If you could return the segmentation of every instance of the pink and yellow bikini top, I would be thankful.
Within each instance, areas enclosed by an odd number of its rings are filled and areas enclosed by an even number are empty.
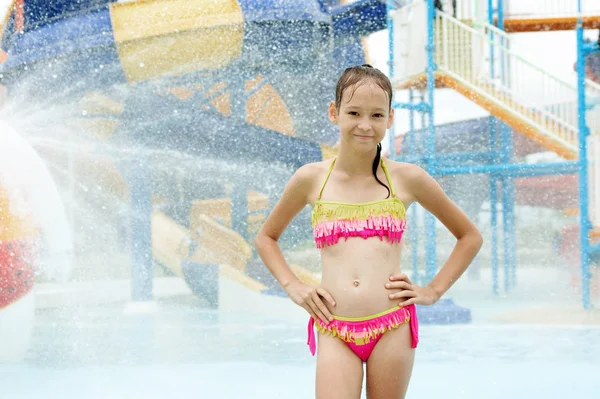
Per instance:
[[[379,235],[381,241],[385,236],[390,243],[400,242],[406,225],[405,216],[406,209],[402,201],[396,197],[396,193],[388,169],[381,158],[381,165],[389,185],[391,194],[390,198],[361,203],[351,203],[335,201],[328,201],[320,200],[323,190],[329,178],[335,163],[335,158],[329,168],[319,192],[312,214],[312,227],[317,248],[322,248],[336,244],[341,237],[360,237],[367,238]]]

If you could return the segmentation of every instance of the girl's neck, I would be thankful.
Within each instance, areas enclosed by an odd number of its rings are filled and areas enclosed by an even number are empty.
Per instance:
[[[342,171],[350,176],[367,175],[372,174],[373,163],[376,155],[376,150],[368,152],[358,152],[350,150],[341,150],[337,156],[335,168]]]

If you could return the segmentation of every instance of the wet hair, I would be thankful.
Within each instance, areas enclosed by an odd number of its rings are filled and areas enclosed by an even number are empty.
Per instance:
[[[351,98],[358,84],[367,80],[372,82],[379,86],[388,96],[390,110],[392,103],[392,86],[390,80],[384,73],[368,64],[350,67],[345,70],[339,78],[336,87],[336,92],[335,105],[338,112],[341,106],[343,92],[348,88],[354,88],[349,98]],[[377,146],[377,152],[372,167],[373,174],[378,183],[386,188],[388,192],[388,199],[391,193],[389,188],[385,183],[381,182],[377,176],[377,171],[381,158],[382,147],[380,143]]]

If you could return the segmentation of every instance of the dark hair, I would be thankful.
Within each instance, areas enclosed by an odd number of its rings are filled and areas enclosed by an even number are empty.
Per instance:
[[[366,80],[370,80],[382,88],[389,98],[389,104],[390,110],[392,103],[392,86],[388,77],[378,69],[368,64],[350,67],[344,70],[337,83],[336,88],[336,97],[335,101],[336,109],[339,111],[341,104],[343,92],[350,87],[354,87],[350,97],[357,88],[357,84]],[[385,187],[388,191],[388,199],[390,195],[390,190],[388,186],[379,180],[377,176],[377,171],[381,158],[382,147],[380,143],[377,146],[377,152],[372,167],[373,174],[378,183]]]

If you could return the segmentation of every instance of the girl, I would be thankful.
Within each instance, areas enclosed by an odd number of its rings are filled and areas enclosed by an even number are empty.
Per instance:
[[[316,398],[360,398],[363,379],[363,364],[366,363],[366,392],[370,399],[404,398],[410,381],[418,338],[418,327],[415,304],[430,305],[436,302],[463,273],[479,251],[483,241],[480,232],[460,209],[448,198],[434,179],[418,166],[382,159],[380,143],[393,122],[392,89],[390,81],[383,73],[369,65],[347,68],[338,80],[335,101],[330,104],[328,115],[331,122],[339,126],[341,135],[337,159],[308,164],[297,170],[288,183],[281,197],[255,239],[256,248],[264,263],[293,301],[309,313],[309,346],[314,356],[315,349],[314,326],[318,331],[318,350],[316,372]],[[432,281],[424,287],[413,284],[405,274],[400,274],[400,243],[405,226],[405,209],[416,201],[439,219],[457,239],[457,244],[446,263]],[[286,263],[277,241],[288,224],[309,203],[313,208],[312,221],[316,246],[320,248],[322,263],[322,280],[320,286],[313,287],[301,282]]]

